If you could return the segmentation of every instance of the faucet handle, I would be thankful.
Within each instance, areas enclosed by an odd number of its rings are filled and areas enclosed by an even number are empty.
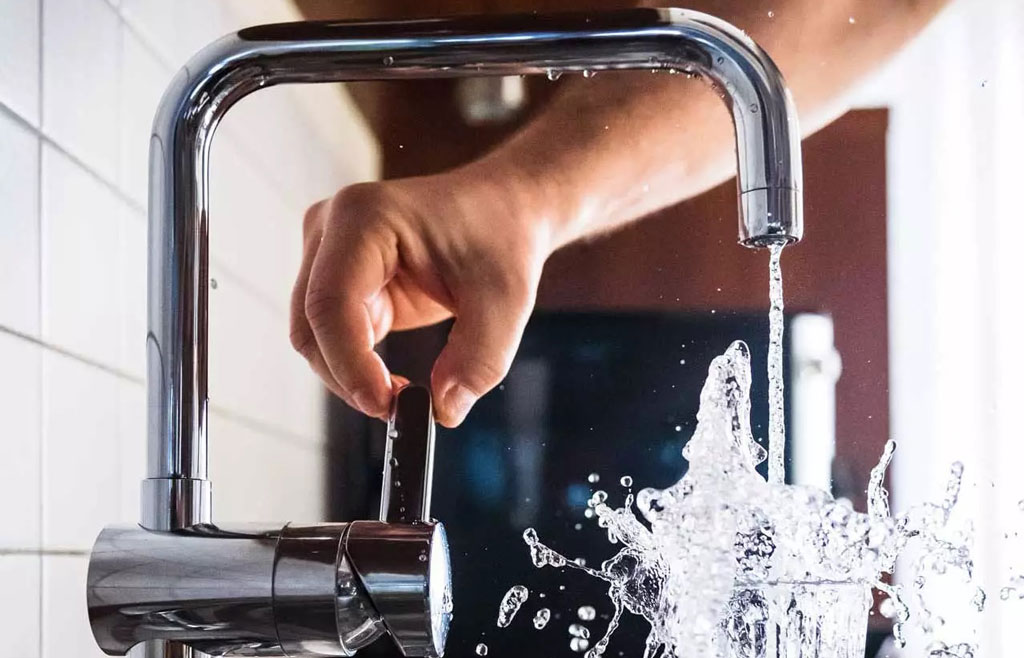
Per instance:
[[[404,656],[440,656],[444,651],[452,609],[450,560],[446,533],[442,525],[430,519],[430,505],[435,437],[435,428],[430,390],[420,386],[406,386],[396,393],[389,419],[379,521],[355,521],[350,524],[344,551],[377,613]]]
[[[422,386],[408,385],[398,391],[394,398],[388,426],[381,497],[380,520],[389,523],[414,523],[420,521],[430,521],[430,510],[435,442],[435,425],[430,390]]]

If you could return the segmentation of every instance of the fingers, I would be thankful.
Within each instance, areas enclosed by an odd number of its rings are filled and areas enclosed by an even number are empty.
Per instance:
[[[346,401],[368,415],[383,418],[387,416],[392,390],[390,375],[382,360],[373,350],[375,343],[390,327],[393,311],[383,290],[394,269],[396,257],[394,242],[379,230],[367,229],[346,212],[344,221],[330,223],[323,231],[310,267],[302,311],[318,347],[319,358],[315,353],[309,361],[323,378],[333,381]],[[335,206],[330,212],[343,212]]]
[[[507,374],[533,305],[536,287],[528,283],[504,283],[495,286],[478,286],[466,290],[466,296],[458,300],[457,317],[446,344],[435,364],[432,375],[432,386],[438,421],[449,428],[459,425],[479,398],[498,384]]]
[[[333,378],[323,358],[305,314],[305,302],[311,268],[323,233],[323,211],[326,205],[326,201],[321,201],[310,208],[305,214],[303,232],[303,256],[298,276],[291,295],[290,312],[290,340],[294,349],[308,361],[314,371],[318,374],[330,391],[348,402],[347,395]]]

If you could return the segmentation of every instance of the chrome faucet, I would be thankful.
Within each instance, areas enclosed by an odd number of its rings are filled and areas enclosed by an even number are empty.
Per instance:
[[[171,82],[155,118],[150,151],[148,361],[148,474],[142,485],[141,525],[108,528],[99,536],[90,567],[88,589],[90,617],[97,640],[106,653],[119,654],[145,640],[151,655],[184,656],[195,650],[221,655],[348,656],[374,638],[389,632],[406,656],[442,654],[450,611],[448,556],[443,526],[429,520],[429,487],[433,445],[429,395],[421,389],[405,389],[396,398],[391,442],[396,452],[420,446],[397,462],[413,470],[400,480],[419,483],[417,498],[387,503],[394,486],[386,463],[384,507],[379,521],[268,528],[213,526],[207,463],[208,160],[212,137],[221,117],[239,99],[260,88],[277,84],[637,69],[677,70],[702,76],[718,89],[734,120],[738,161],[739,242],[755,248],[802,238],[800,143],[794,108],[781,74],[767,55],[738,29],[709,15],[675,9],[640,9],[601,13],[479,17],[391,22],[306,22],[252,27],[221,39],[199,52]]]

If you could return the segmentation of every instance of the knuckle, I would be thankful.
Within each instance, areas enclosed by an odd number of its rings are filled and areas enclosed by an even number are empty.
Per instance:
[[[304,234],[308,234],[312,231],[319,229],[321,222],[321,213],[327,201],[321,200],[308,207],[303,216],[303,230]]]
[[[535,293],[533,281],[526,273],[518,269],[507,269],[498,273],[496,284],[498,294],[518,307],[524,307],[530,305]]]
[[[346,221],[356,220],[365,216],[380,206],[380,183],[357,183],[341,188],[331,200],[331,211],[332,215],[344,217]]]
[[[476,360],[465,374],[462,383],[478,396],[482,396],[500,383],[505,377],[510,366],[505,360],[490,358]]]
[[[340,305],[340,300],[336,294],[322,287],[311,284],[306,295],[304,305],[305,316],[310,327],[314,333],[326,326],[331,316]]]
[[[294,350],[304,357],[308,359],[312,356],[313,350],[316,344],[314,335],[308,324],[301,322],[293,322],[289,334],[290,342]]]

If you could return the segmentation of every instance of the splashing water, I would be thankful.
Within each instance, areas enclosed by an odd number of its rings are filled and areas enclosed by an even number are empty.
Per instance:
[[[533,620],[534,629],[540,630],[544,629],[550,621],[551,615],[550,609],[546,608],[540,608],[535,614]]]
[[[920,506],[893,518],[882,482],[896,446],[890,441],[869,480],[867,513],[856,512],[850,503],[813,488],[766,481],[755,471],[767,454],[751,435],[749,349],[738,342],[712,361],[702,393],[696,431],[683,450],[689,469],[678,482],[664,490],[642,489],[635,497],[628,493],[622,507],[612,508],[604,491],[596,491],[589,503],[600,525],[621,549],[597,569],[576,563],[543,544],[532,528],[523,533],[535,567],[573,568],[605,581],[614,612],[601,639],[584,649],[587,658],[603,655],[624,611],[644,617],[651,624],[645,658],[806,657],[852,658],[862,656],[871,586],[877,586],[892,597],[885,607],[896,621],[898,641],[913,615],[921,626],[938,623],[916,593],[879,582],[882,574],[893,572],[897,558],[911,542],[919,550],[910,570],[916,580],[953,572],[969,576],[972,568],[969,537],[949,524],[964,469],[954,464],[944,500]],[[935,645],[935,656],[964,656],[961,645]]]
[[[781,256],[784,246],[783,242],[770,245],[769,288],[770,303],[769,322],[768,373],[769,393],[769,448],[768,481],[773,484],[782,484],[785,479],[784,467],[785,445],[785,421],[784,398],[783,361],[784,304],[781,264]]]
[[[525,586],[517,585],[509,589],[504,596],[499,606],[497,622],[497,626],[503,628],[508,627],[519,610],[529,597],[529,591]]]

